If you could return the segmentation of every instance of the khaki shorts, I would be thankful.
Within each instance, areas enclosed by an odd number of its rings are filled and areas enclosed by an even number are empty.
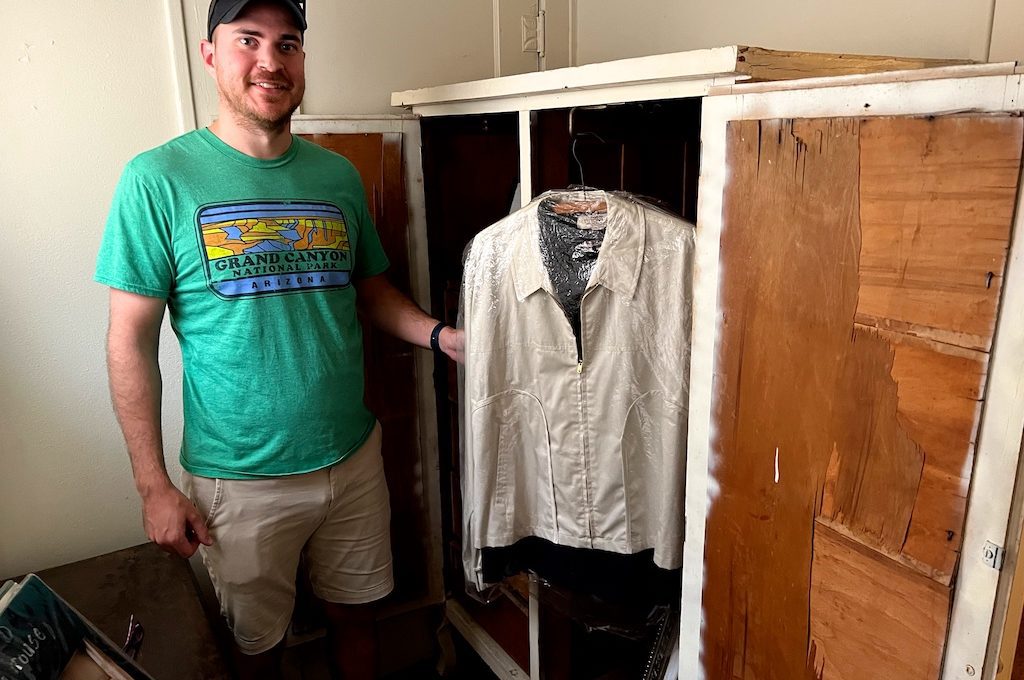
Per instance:
[[[301,553],[305,556],[315,594],[329,603],[360,604],[380,599],[393,590],[389,501],[381,454],[381,433],[379,423],[362,447],[345,460],[331,467],[305,474],[252,480],[229,480],[200,477],[183,471],[182,488],[204,517],[214,542],[211,547],[199,546],[220,603],[220,607],[241,651],[251,655],[269,650],[283,639],[293,613],[297,570]]]

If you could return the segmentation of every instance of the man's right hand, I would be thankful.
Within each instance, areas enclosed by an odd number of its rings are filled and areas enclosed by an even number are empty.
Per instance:
[[[149,538],[167,552],[186,558],[191,557],[201,544],[209,546],[213,543],[205,522],[192,502],[172,484],[165,488],[147,494],[143,499],[143,517],[145,530]]]

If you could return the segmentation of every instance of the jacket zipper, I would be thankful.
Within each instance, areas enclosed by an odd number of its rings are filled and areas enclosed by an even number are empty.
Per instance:
[[[577,369],[578,381],[578,389],[580,401],[582,430],[581,437],[585,479],[584,489],[587,512],[587,520],[588,536],[593,547],[594,530],[593,525],[593,512],[590,491],[591,472],[590,467],[590,454],[588,444],[589,423],[586,400],[584,396],[582,375],[585,355],[584,340],[585,333],[584,312],[586,300],[590,290],[586,290],[582,296],[580,306],[580,331]]]

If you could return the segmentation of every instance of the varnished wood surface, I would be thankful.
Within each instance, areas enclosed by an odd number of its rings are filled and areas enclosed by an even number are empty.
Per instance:
[[[919,571],[946,585],[951,585],[963,540],[962,534],[974,455],[977,426],[988,367],[988,353],[965,350],[920,340],[912,336],[882,332],[880,336],[888,341],[894,352],[891,376],[898,386],[899,398],[897,415],[901,428],[926,454],[912,515],[900,553]]]
[[[872,329],[854,328],[841,357],[841,372],[830,396],[831,407],[830,420],[822,425],[834,441],[822,492],[822,505],[817,514],[845,527],[863,543],[882,550],[900,552],[905,540],[921,479],[925,455],[898,420],[897,384],[892,375],[894,353],[889,343]]]
[[[792,680],[814,676],[807,666],[813,526],[822,484],[835,441],[825,426],[830,420],[857,299],[856,261],[859,248],[857,213],[857,129],[854,121],[752,121],[729,124],[727,144],[730,168],[721,245],[722,279],[720,293],[722,317],[717,354],[713,411],[717,453],[710,465],[717,490],[708,512],[705,565],[703,664],[709,679],[745,678]]]
[[[1021,118],[1006,116],[953,116],[930,118],[885,118],[861,121],[860,215],[863,245],[860,257],[860,291],[856,315],[861,323],[884,326],[944,343],[986,351],[990,350],[1020,170]]]

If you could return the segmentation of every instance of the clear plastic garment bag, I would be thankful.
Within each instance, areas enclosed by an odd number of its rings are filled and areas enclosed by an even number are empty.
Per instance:
[[[530,536],[561,546],[620,554],[649,553],[655,566],[671,570],[681,566],[694,226],[630,194],[590,190],[549,192],[479,233],[466,251],[459,321],[466,333],[466,361],[461,379],[462,477],[465,576],[472,590],[482,591],[501,576],[488,574],[483,549],[509,547]]]

